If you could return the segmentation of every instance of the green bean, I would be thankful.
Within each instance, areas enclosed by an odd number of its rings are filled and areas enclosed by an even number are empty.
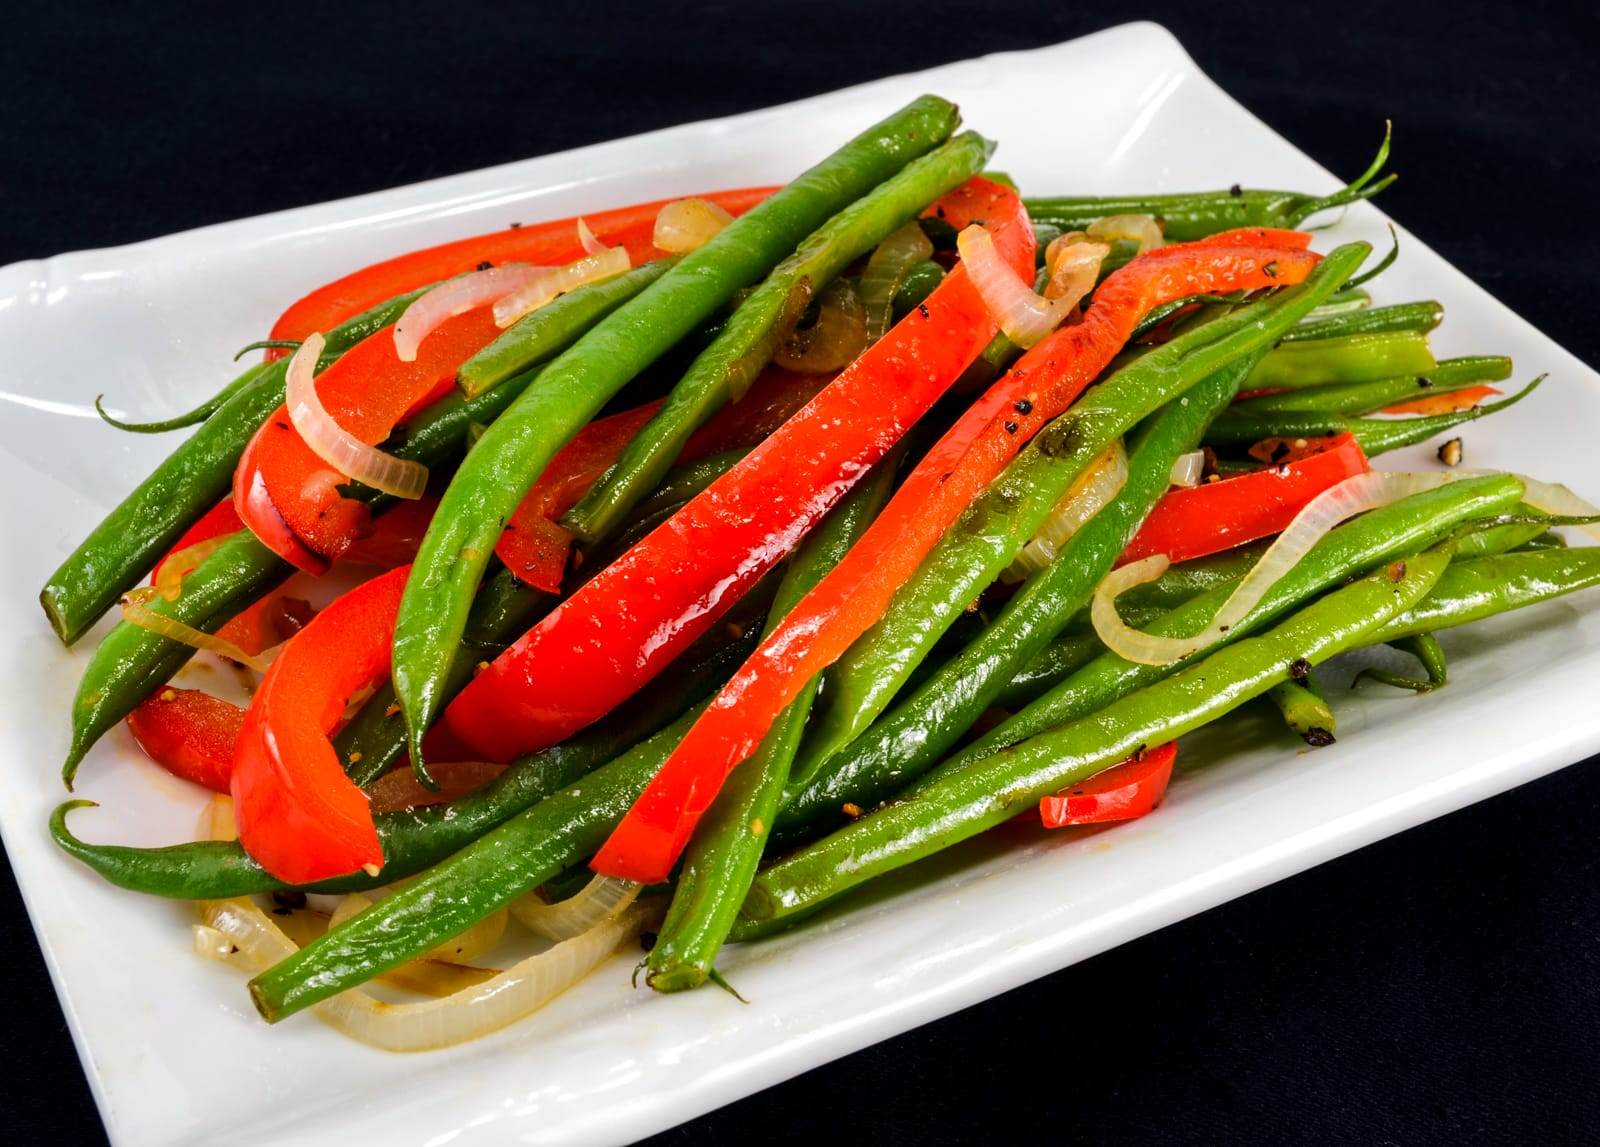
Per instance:
[[[1457,426],[1506,409],[1518,403],[1542,383],[1544,376],[1539,376],[1520,392],[1499,401],[1445,414],[1400,418],[1355,418],[1312,411],[1275,411],[1257,415],[1249,411],[1250,403],[1237,405],[1214,421],[1206,436],[1206,444],[1214,447],[1243,446],[1274,438],[1307,438],[1348,432],[1353,434],[1369,457],[1423,442]]]
[[[1443,305],[1435,301],[1421,301],[1367,309],[1359,309],[1299,324],[1286,333],[1280,341],[1285,343],[1351,335],[1410,331],[1426,334],[1439,326],[1444,316]]]
[[[273,369],[273,363],[261,362],[249,367],[219,391],[197,406],[184,413],[162,420],[143,422],[122,421],[108,413],[103,404],[104,394],[96,396],[94,407],[102,421],[115,428],[126,432],[146,434],[164,433],[188,427],[203,422],[241,391],[246,389],[263,374]]]
[[[630,301],[609,314],[541,372],[540,377],[490,429],[466,459],[447,490],[419,550],[397,615],[392,674],[406,720],[412,765],[423,772],[422,738],[442,705],[451,654],[459,642],[472,598],[505,520],[561,447],[619,390],[722,307],[734,291],[759,279],[825,220],[945,139],[958,118],[953,104],[925,96],[871,129],[727,226]]]
[[[773,356],[785,327],[792,324],[812,297],[860,257],[865,256],[930,203],[980,170],[993,146],[975,132],[965,132],[913,162],[829,219],[773,270],[736,311],[717,339],[697,358],[647,425],[628,443],[617,462],[562,519],[563,525],[590,545],[614,532],[626,514],[658,484],[692,433],[726,403],[740,399]]]
[[[731,928],[760,862],[820,679],[814,678],[778,717],[755,753],[729,776],[686,849],[671,904],[648,958],[647,984],[660,992],[697,988],[714,970],[716,956]],[[778,590],[766,633],[833,568],[868,526],[887,497],[896,468],[892,459],[876,468],[875,476],[857,487],[814,531],[792,562]]]
[[[69,787],[85,752],[103,735],[192,657],[195,648],[126,622],[118,622],[103,639],[86,666],[72,706],[72,738],[62,773]],[[247,529],[233,535],[184,578],[181,595],[171,602],[158,598],[146,604],[150,610],[206,632],[215,632],[230,618],[293,573],[292,567],[256,539]],[[392,437],[390,449],[398,456],[415,459],[431,467],[445,463],[460,447],[470,422],[492,420],[531,382],[531,372],[469,401],[455,392],[426,408]],[[362,486],[352,496],[368,500],[377,511],[393,500]]]
[[[641,518],[650,516],[666,507],[677,508],[700,493],[745,457],[749,452],[744,449],[736,449],[700,458],[690,463],[682,463],[670,470],[656,489],[635,508],[635,515]]]
[[[1358,179],[1333,194],[1321,197],[1298,192],[1244,189],[1236,185],[1228,190],[1151,195],[1030,198],[1024,200],[1032,219],[1066,231],[1083,229],[1099,218],[1121,214],[1146,214],[1158,217],[1167,241],[1187,241],[1204,238],[1221,231],[1246,227],[1296,228],[1317,213],[1377,195],[1393,181],[1394,175],[1375,180],[1389,158],[1388,132],[1371,166]]]
[[[384,855],[382,870],[376,875],[360,872],[301,889],[312,892],[356,892],[391,883],[434,865],[561,788],[570,785],[664,727],[728,678],[754,647],[755,626],[733,639],[719,626],[685,654],[679,672],[663,676],[607,720],[558,745],[519,760],[488,785],[448,803],[374,816]],[[174,899],[216,899],[288,888],[253,861],[237,842],[201,841],[155,849],[84,843],[67,831],[66,813],[88,802],[69,802],[57,809],[50,826],[57,845],[113,884],[134,891]]]
[[[1307,317],[1307,322],[1314,322],[1329,317],[1363,309],[1371,305],[1371,298],[1368,292],[1358,287],[1353,288],[1347,286],[1329,297],[1322,305],[1312,311]]]
[[[1288,728],[1312,747],[1322,747],[1334,743],[1336,728],[1335,715],[1307,666],[1302,668],[1303,678],[1295,677],[1295,668],[1291,666],[1291,678],[1271,687],[1266,696],[1278,710]]]
[[[1371,644],[1388,643],[1470,623],[1508,611],[1554,599],[1579,590],[1600,585],[1600,546],[1488,555],[1453,563],[1438,587],[1428,597],[1371,635]]]
[[[235,463],[260,424],[284,402],[284,361],[260,370],[252,366],[243,385],[231,384],[229,397],[89,534],[48,580],[40,594],[40,602],[60,640],[69,645],[78,639],[175,543],[185,530],[229,492]],[[382,327],[390,324],[419,291],[389,301],[330,330],[323,361],[327,361]]]
[[[1255,415],[1273,411],[1312,411],[1320,413],[1354,415],[1368,414],[1393,404],[1457,390],[1477,384],[1500,381],[1510,377],[1513,362],[1508,358],[1497,356],[1474,356],[1441,360],[1429,374],[1359,382],[1327,384],[1246,399],[1238,408],[1241,412]]]
[[[1441,645],[1430,632],[1399,639],[1388,644],[1397,651],[1410,654],[1419,662],[1426,676],[1420,678],[1411,678],[1377,666],[1368,667],[1357,674],[1356,681],[1370,678],[1392,687],[1404,689],[1420,694],[1430,692],[1448,683],[1447,659]]]
[[[1408,556],[1398,582],[1384,569],[1324,596],[1265,633],[1222,648],[1086,718],[1026,740],[958,772],[941,771],[930,776],[905,797],[792,854],[759,874],[742,911],[752,925],[736,933],[736,939],[787,924],[856,886],[1001,824],[1047,796],[1152,746],[1167,743],[1214,720],[1288,678],[1293,664],[1317,664],[1362,642],[1365,636],[1409,607],[1431,589],[1449,562],[1449,547]]]
[[[485,347],[466,360],[457,371],[457,384],[470,398],[557,355],[591,327],[656,281],[678,261],[674,257],[649,261],[615,277],[584,286],[560,296],[522,318]]]
[[[1405,375],[1427,375],[1438,365],[1429,349],[1426,336],[1413,330],[1372,334],[1357,334],[1284,343],[1265,357],[1246,384],[1246,389],[1296,388],[1328,383],[1359,382]]]
[[[913,690],[903,692],[892,709],[879,718],[894,696],[884,689],[861,690],[866,673],[829,679],[830,696],[807,741],[806,754],[785,802],[785,819],[804,823],[843,803],[838,792],[863,793],[863,776],[882,778],[864,791],[885,795],[939,760],[996,700],[1009,681],[1067,625],[1122,553],[1155,503],[1168,489],[1174,460],[1193,448],[1211,418],[1228,404],[1256,360],[1250,355],[1224,367],[1157,412],[1130,442],[1127,477],[1119,493],[1064,543],[1049,565],[1029,579],[980,637]]]
[[[893,304],[893,316],[897,321],[921,304],[944,279],[945,269],[931,260],[917,263],[907,270],[894,297]]]
[[[1460,525],[1500,513],[1515,505],[1522,493],[1520,482],[1508,475],[1465,479],[1397,501],[1335,528],[1309,551],[1228,634],[1224,644],[1256,631],[1345,579],[1445,537]],[[1173,668],[1132,663],[1108,651],[1026,707],[969,744],[930,773],[923,783],[947,771],[954,771],[1052,727],[1079,719],[1167,675]],[[1183,637],[1202,631],[1233,590],[1225,584],[1198,596],[1148,628],[1151,633]],[[862,803],[854,792],[842,798]]]
[[[1016,556],[1076,478],[1119,437],[1152,412],[1229,365],[1259,352],[1339,284],[1371,249],[1354,243],[1331,253],[1303,284],[1186,332],[1137,359],[1095,387],[1039,433],[933,549],[913,576],[898,590],[886,614],[835,663],[828,678],[829,707],[842,706],[844,714],[880,713],[947,628]],[[841,740],[807,749],[806,776]],[[855,717],[847,717],[838,728],[858,729]]]

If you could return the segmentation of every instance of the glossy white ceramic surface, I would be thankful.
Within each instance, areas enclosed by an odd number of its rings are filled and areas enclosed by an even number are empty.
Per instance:
[[[1339,744],[1310,754],[1250,714],[1185,742],[1185,772],[1155,815],[1088,836],[1007,831],[905,874],[791,935],[725,958],[748,1008],[713,990],[666,998],[628,989],[628,954],[534,1019],[475,1046],[403,1058],[352,1045],[306,1016],[270,1029],[254,1016],[238,974],[189,953],[189,908],[116,891],[57,853],[44,832],[67,739],[67,704],[93,638],[64,653],[32,601],[40,583],[77,540],[171,445],[166,439],[119,435],[93,418],[92,398],[105,390],[117,409],[152,418],[186,408],[224,380],[233,348],[262,335],[285,302],[354,266],[419,246],[529,220],[720,186],[779,181],[911,96],[930,89],[960,101],[968,124],[1002,141],[996,162],[1031,190],[1081,193],[1249,185],[1328,190],[1339,183],[1227,98],[1161,28],[1137,24],[1036,52],[993,56],[797,103],[349,200],[0,270],[0,534],[32,543],[7,551],[0,580],[0,787],[0,825],[101,1108],[116,1143],[476,1144],[618,1142],[652,1132],[1401,829],[1600,750],[1600,716],[1590,684],[1600,670],[1600,601],[1559,602],[1446,637],[1454,677],[1449,689],[1421,699],[1364,689],[1342,706]],[[1404,256],[1377,288],[1382,299],[1440,298],[1450,314],[1435,340],[1441,353],[1512,353],[1522,376],[1549,370],[1546,390],[1516,410],[1466,432],[1470,464],[1528,470],[1600,494],[1590,428],[1600,424],[1600,379],[1404,233]],[[79,790],[106,806],[73,821],[84,836],[152,845],[190,838],[200,798],[147,764],[120,730],[85,761]],[[1386,240],[1379,211],[1360,206],[1325,240]],[[1425,464],[1432,451],[1420,447],[1398,464]]]

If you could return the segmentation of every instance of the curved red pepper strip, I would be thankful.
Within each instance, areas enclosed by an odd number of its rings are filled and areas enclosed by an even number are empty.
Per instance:
[[[174,775],[220,793],[229,793],[237,742],[245,715],[245,709],[199,690],[164,687],[145,700],[127,716],[128,726],[140,748],[156,763]]]
[[[1313,269],[1318,257],[1292,248],[1269,249],[1240,245],[1230,233],[1215,243],[1189,244],[1140,257],[1106,279],[1081,323],[1057,331],[1033,348],[954,425],[914,469],[859,542],[760,645],[689,732],[596,857],[592,867],[604,874],[651,881],[667,874],[729,772],[753,752],[775,718],[813,676],[837,659],[887,609],[892,597],[953,522],[1037,430],[1060,413],[1097,377],[1129,338],[1139,319],[1155,305],[1196,294],[1297,282]]]
[[[1189,488],[1170,491],[1157,503],[1119,560],[1120,564],[1163,553],[1173,562],[1183,562],[1221,552],[1283,531],[1302,508],[1324,490],[1371,467],[1354,435],[1346,433],[1325,441],[1318,453],[1247,474]]]
[[[1170,742],[1103,771],[1060,793],[1042,798],[1039,805],[1040,818],[1046,828],[1055,828],[1135,819],[1148,813],[1162,800],[1169,783],[1176,757],[1176,742]]]
[[[445,712],[445,724],[458,739],[496,761],[557,742],[606,713],[659,672],[795,546],[807,532],[949,387],[992,337],[995,327],[967,276],[957,269],[931,295],[748,456],[566,601],[474,679]],[[996,236],[997,247],[1019,275],[1032,266],[1033,238],[1025,213],[1012,189],[976,180],[984,189],[947,197],[948,214],[981,204],[991,222],[1005,219]]]
[[[242,454],[234,476],[234,507],[243,521],[265,545],[299,568],[319,574],[367,529],[371,514],[363,503],[340,495],[338,488],[349,480],[311,451],[289,420],[286,407],[280,407],[258,430]],[[391,329],[379,330],[352,348],[316,378],[317,393],[330,417],[364,442],[379,444],[408,413],[448,393],[459,364],[499,335],[490,307],[484,306],[446,320],[423,341],[413,362],[399,360]]]
[[[1411,400],[1383,408],[1383,413],[1394,415],[1415,415],[1426,416],[1444,414],[1472,408],[1488,398],[1502,395],[1502,391],[1492,385],[1477,385],[1458,390]]]
[[[577,216],[472,237],[404,254],[366,267],[316,289],[290,306],[272,327],[271,339],[301,340],[316,332],[325,331],[391,298],[447,278],[477,269],[484,261],[497,265],[508,262],[548,265],[569,263],[584,254],[576,230]],[[668,199],[588,214],[583,217],[602,243],[625,246],[636,264],[662,255],[651,242],[656,214]],[[771,195],[777,188],[763,187],[714,192],[702,196],[737,216]],[[266,353],[268,362],[287,353],[273,348]]]
[[[245,850],[278,879],[293,883],[312,882],[383,864],[383,856],[367,799],[345,774],[328,735],[339,725],[350,696],[388,676],[395,615],[410,567],[402,566],[361,585],[334,601],[287,643],[269,669],[244,717],[231,782],[240,839]]]

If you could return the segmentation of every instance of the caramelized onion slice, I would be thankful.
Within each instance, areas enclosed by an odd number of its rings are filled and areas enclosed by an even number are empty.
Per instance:
[[[687,198],[667,203],[659,210],[654,226],[652,242],[658,249],[675,254],[685,254],[702,246],[719,233],[732,221],[732,215],[720,206],[700,198]]]
[[[420,343],[436,328],[449,319],[494,302],[539,280],[550,272],[550,267],[510,265],[489,268],[453,278],[419,296],[406,308],[393,328],[393,336],[397,357],[403,362],[415,361]]]
[[[1075,311],[1082,297],[1064,294],[1057,298],[1041,298],[1000,256],[989,233],[983,226],[975,224],[964,229],[957,237],[958,252],[972,282],[990,315],[1003,332],[1017,345],[1026,348],[1036,345]],[[1077,260],[1092,258],[1097,248],[1102,258],[1107,251],[1101,244],[1063,244],[1063,252],[1079,248],[1084,254],[1074,254],[1071,273],[1076,277],[1085,264]]]
[[[140,587],[126,593],[121,600],[121,614],[124,621],[193,648],[213,653],[264,673],[270,664],[271,657],[250,655],[233,642],[198,629],[169,616],[152,611],[147,603],[156,597],[158,592],[154,587]]]
[[[539,936],[555,941],[568,940],[619,914],[635,901],[642,887],[637,882],[597,874],[581,891],[569,898],[552,904],[531,893],[511,904],[511,912],[519,922]]]
[[[542,269],[542,274],[517,290],[494,302],[494,317],[497,326],[503,329],[563,294],[588,284],[616,276],[629,270],[631,264],[627,249],[621,246],[612,246],[582,257],[564,266]]]
[[[1001,577],[1008,582],[1020,582],[1049,565],[1069,538],[1119,494],[1128,477],[1128,466],[1125,452],[1119,439],[1098,458],[1072,483],[1033,538],[1025,545]]]
[[[309,336],[291,358],[286,374],[286,402],[292,424],[312,452],[347,478],[396,497],[416,499],[425,491],[429,469],[416,461],[398,458],[362,441],[337,423],[322,405],[314,383],[315,366],[324,348],[324,337],[318,333]]]

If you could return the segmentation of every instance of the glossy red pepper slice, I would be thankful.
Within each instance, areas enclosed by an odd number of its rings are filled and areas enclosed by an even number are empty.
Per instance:
[[[229,793],[237,742],[245,715],[245,709],[199,690],[165,687],[150,696],[129,714],[127,721],[131,733],[147,757],[174,775],[220,793]]]
[[[752,753],[776,717],[813,676],[835,660],[885,612],[894,594],[961,513],[1039,428],[1062,412],[1111,361],[1145,313],[1165,302],[1198,294],[1298,282],[1316,265],[1317,257],[1292,246],[1269,249],[1246,245],[1231,232],[1209,241],[1160,250],[1135,260],[1106,278],[1083,320],[1042,340],[957,421],[916,467],[854,548],[761,644],[687,734],[595,860],[596,871],[645,881],[667,873],[729,772]]]
[[[926,299],[747,457],[566,601],[473,680],[446,711],[445,722],[458,739],[497,761],[558,741],[606,713],[655,675],[790,551],[807,532],[949,387],[992,337],[995,327],[966,275],[957,269]],[[1021,225],[998,228],[997,247],[1020,275],[1032,265],[1033,237],[1019,202],[1011,189],[984,183],[994,190],[989,206],[1010,205],[1004,214]],[[960,196],[951,197],[951,212],[960,208]]]
[[[1057,794],[1041,798],[1039,805],[1040,818],[1046,828],[1055,828],[1135,819],[1148,813],[1161,801],[1168,787],[1176,756],[1176,742],[1170,742],[1101,772]]]
[[[261,682],[241,728],[231,784],[240,839],[246,851],[277,878],[292,883],[312,882],[383,864],[383,856],[366,796],[347,778],[329,737],[341,722],[349,697],[388,676],[395,615],[410,566],[402,566],[363,584],[336,599],[285,645]]]
[[[1444,414],[1474,408],[1484,400],[1503,394],[1498,388],[1484,384],[1429,396],[1391,405],[1383,409],[1383,413],[1394,415],[1413,415],[1426,416]]]
[[[301,569],[320,574],[368,528],[370,513],[364,503],[343,496],[337,488],[349,480],[313,453],[291,423],[286,408],[281,406],[259,429],[242,454],[233,482],[234,506],[241,520],[272,550]],[[356,345],[316,378],[317,393],[330,417],[364,442],[381,443],[406,414],[446,394],[461,363],[499,335],[490,307],[481,307],[447,320],[424,339],[413,362],[399,360],[390,328],[382,329]]]
[[[300,341],[315,332],[323,332],[387,300],[435,282],[477,269],[484,261],[496,265],[509,262],[549,265],[569,263],[584,254],[577,233],[575,216],[467,238],[404,254],[363,268],[312,291],[289,307],[273,326],[270,338]],[[661,256],[651,243],[655,216],[668,199],[587,214],[583,217],[599,240],[609,245],[623,245],[636,264]],[[737,216],[770,196],[776,188],[762,187],[714,192],[701,195]],[[269,361],[288,352],[268,350]]]
[[[1119,564],[1163,553],[1173,562],[1182,562],[1220,552],[1284,531],[1303,507],[1324,490],[1371,467],[1355,436],[1348,433],[1318,441],[1318,452],[1255,472],[1168,493],[1158,502],[1120,558]]]

